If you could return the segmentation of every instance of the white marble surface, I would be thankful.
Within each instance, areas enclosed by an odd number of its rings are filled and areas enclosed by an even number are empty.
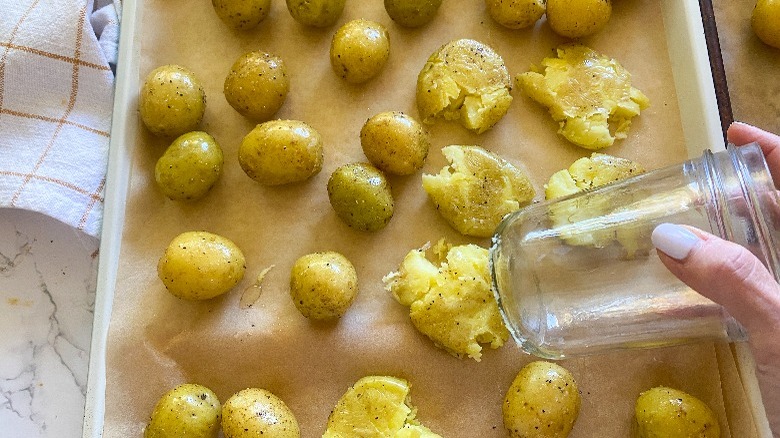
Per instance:
[[[0,209],[0,438],[80,437],[83,419],[95,290],[98,240],[44,215],[25,211]]]

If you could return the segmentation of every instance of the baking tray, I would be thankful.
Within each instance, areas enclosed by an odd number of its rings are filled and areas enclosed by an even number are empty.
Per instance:
[[[103,230],[101,243],[94,325],[86,401],[84,436],[92,438],[102,436],[106,389],[106,350],[124,225],[132,172],[133,152],[138,142],[138,120],[135,103],[140,85],[141,42],[139,38],[144,10],[144,1],[123,1],[121,38],[115,97],[115,104],[107,181]],[[661,5],[669,58],[671,63],[684,140],[689,156],[699,156],[703,148],[723,149],[722,127],[702,19],[702,10],[695,0],[662,0]],[[759,436],[771,437],[758,391],[749,350],[741,343],[728,350],[735,356]],[[516,89],[514,106],[529,104],[520,100],[519,93]],[[456,125],[447,125],[447,129],[460,130]],[[278,9],[272,19],[281,18]],[[504,348],[513,348],[511,339]],[[641,35],[640,38],[653,38],[657,36]],[[519,72],[515,69],[510,69],[513,75]],[[222,96],[208,96],[212,99],[218,99]],[[436,149],[432,149],[431,155],[437,154]],[[347,17],[343,17],[338,23],[343,23]]]

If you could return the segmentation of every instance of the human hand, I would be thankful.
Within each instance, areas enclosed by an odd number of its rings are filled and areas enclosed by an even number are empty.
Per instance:
[[[654,230],[652,238],[662,262],[672,273],[690,287],[711,300],[722,305],[749,333],[749,343],[755,359],[757,376],[768,419],[775,438],[780,438],[780,286],[772,275],[754,255],[741,246],[695,228],[663,223]],[[737,122],[730,126],[727,133],[728,140],[736,146],[758,141],[765,156],[776,187],[780,187],[780,137],[749,125]]]

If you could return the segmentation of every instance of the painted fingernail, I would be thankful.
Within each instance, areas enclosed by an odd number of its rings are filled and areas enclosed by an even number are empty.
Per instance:
[[[677,260],[682,260],[686,258],[694,247],[698,245],[701,239],[686,228],[678,225],[668,223],[664,223],[659,225],[653,230],[651,238],[652,242],[657,249],[669,256]]]

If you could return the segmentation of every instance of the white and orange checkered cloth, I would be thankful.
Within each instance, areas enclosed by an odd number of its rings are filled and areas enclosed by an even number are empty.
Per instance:
[[[109,0],[0,0],[0,207],[22,208],[47,214],[93,236],[100,235],[113,94],[114,77],[111,66],[116,60],[118,33],[117,6]]]

